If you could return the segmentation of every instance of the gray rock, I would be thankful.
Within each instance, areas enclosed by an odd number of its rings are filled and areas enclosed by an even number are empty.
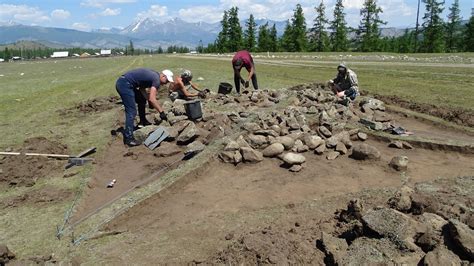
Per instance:
[[[193,122],[190,122],[187,127],[183,130],[177,138],[177,142],[180,143],[186,143],[191,141],[197,137],[198,137],[198,130],[196,126]]]
[[[360,123],[373,130],[378,131],[382,130],[383,128],[383,124],[380,122],[375,122],[368,119],[362,118],[359,121]]]
[[[373,110],[385,111],[385,107],[384,102],[373,98],[368,97],[364,99],[360,102],[361,106],[365,106],[370,109]]]
[[[311,105],[307,112],[309,114],[317,114],[318,112],[317,108],[313,105],[312,107]]]
[[[402,141],[403,148],[406,149],[414,149],[414,147],[410,144],[408,142]]]
[[[351,157],[357,160],[376,160],[380,158],[381,156],[380,152],[374,147],[364,143],[365,144],[360,144],[354,145],[352,152]]]
[[[184,106],[184,102],[176,101],[173,103],[173,107],[171,109],[171,113],[172,111],[175,116],[179,116],[186,115],[186,111]]]
[[[365,227],[366,227],[380,236],[388,238],[401,248],[405,248],[408,246],[406,240],[410,237],[413,232],[412,221],[410,217],[400,212],[393,209],[387,208],[381,208],[379,209],[375,209],[369,210],[366,214],[362,216],[362,221]]]
[[[302,135],[302,138],[301,138],[305,145],[306,145],[310,148],[309,149],[313,150],[322,145],[325,143],[319,136],[309,134],[309,133]]]
[[[269,136],[278,137],[279,135],[278,133],[273,130],[269,129],[270,130],[258,130],[253,133],[256,135]]]
[[[187,145],[185,152],[185,154],[192,153],[198,153],[202,152],[205,148],[206,146],[200,141],[195,141]]]
[[[182,115],[178,116],[170,116],[168,119],[168,123],[169,121],[170,125],[173,125],[181,121],[184,121],[188,119],[189,118],[185,115]]]
[[[280,136],[275,139],[275,142],[281,143],[285,148],[285,150],[289,150],[294,146],[295,140],[293,138],[286,136]]]
[[[263,159],[263,155],[260,151],[252,149],[252,148],[243,147],[240,149],[242,156],[244,162],[255,163],[261,162]]]
[[[348,151],[345,144],[341,142],[338,142],[336,146],[335,151],[338,152],[342,155],[347,154]]]
[[[4,265],[9,263],[8,262],[14,259],[15,259],[15,254],[9,250],[9,249],[6,245],[2,244],[0,244],[0,265]]]
[[[239,145],[236,141],[230,141],[226,146],[224,149],[224,151],[235,151],[240,150],[240,146]]]
[[[274,157],[279,155],[282,154],[285,149],[282,143],[274,143],[270,145],[263,150],[263,156],[268,157]]]
[[[167,131],[169,135],[167,139],[165,140],[169,141],[172,141],[176,139],[179,135],[179,134],[178,130],[174,127],[166,127],[166,131]]]
[[[143,143],[150,134],[156,130],[159,127],[154,125],[150,125],[141,128],[135,131],[134,132],[133,134],[135,139],[140,142]]]
[[[366,133],[360,132],[358,132],[357,135],[358,138],[363,141],[367,140],[368,137]]]
[[[322,231],[320,241],[327,260],[327,263],[331,265],[342,265],[343,258],[346,256],[348,245],[345,239],[337,238]]]
[[[442,246],[440,246],[432,251],[428,252],[425,256],[423,260],[423,265],[428,266],[436,266],[440,265],[447,266],[455,266],[463,264],[459,257],[449,250]]]
[[[289,169],[289,171],[294,172],[300,172],[303,168],[303,164],[299,165],[300,164],[294,164],[296,165],[292,165]]]
[[[276,125],[272,125],[271,127],[270,125],[270,129],[278,133],[279,136],[281,131],[281,130],[280,126]]]
[[[188,126],[191,121],[187,121],[187,120],[185,121],[181,121],[173,125],[172,128],[174,129],[180,133]]]
[[[341,153],[334,151],[332,151],[328,153],[326,158],[329,160],[335,160],[340,154]]]
[[[255,149],[263,148],[265,145],[269,144],[269,140],[267,137],[260,135],[249,134],[245,139],[250,146]]]
[[[181,150],[176,144],[172,143],[165,142],[161,142],[159,146],[155,152],[154,151],[154,156],[159,157],[169,157],[178,154],[182,152]]]
[[[474,230],[470,228],[465,224],[458,221],[454,219],[450,219],[448,224],[449,236],[461,251],[463,256],[467,257],[470,261],[474,261]]]
[[[403,145],[401,141],[393,141],[389,143],[388,147],[400,149],[403,149]]]
[[[323,145],[321,145],[314,150],[315,153],[319,155],[322,155],[326,150],[326,146],[323,142]]]
[[[328,138],[325,142],[327,148],[335,148],[337,145],[339,141],[335,136],[331,136],[333,137]]]
[[[236,139],[237,145],[238,143],[239,148],[245,147],[249,147],[249,148],[251,147],[249,143],[246,141],[242,135],[241,135]]]
[[[292,147],[292,151],[300,153],[305,152],[309,150],[309,148],[306,144],[305,146],[302,141],[298,139],[295,142],[295,144],[293,148]]]
[[[388,200],[388,203],[390,207],[395,209],[399,211],[407,213],[411,208],[412,203],[412,199],[411,197],[414,192],[414,190],[408,186],[404,185],[395,193],[395,195]]]
[[[392,158],[389,164],[392,168],[398,171],[406,171],[407,169],[408,163],[409,161],[407,156],[396,156]]]
[[[249,122],[242,125],[242,129],[243,129],[249,132],[253,132],[261,129],[261,128],[257,123],[251,122]]]
[[[287,122],[287,126],[291,129],[289,130],[295,130],[300,129],[300,126],[296,118],[293,117],[289,117],[291,118],[288,118],[286,122]]]
[[[325,137],[328,138],[332,136],[331,130],[330,132],[325,126],[321,126],[319,127],[318,128],[319,132]]]
[[[218,156],[223,162],[228,163],[238,164],[239,163],[242,161],[242,156],[240,152],[238,151],[221,151]]]
[[[304,163],[306,160],[306,159],[303,155],[289,152],[290,153],[287,153],[282,156],[282,160],[287,164],[289,165],[300,164]]]

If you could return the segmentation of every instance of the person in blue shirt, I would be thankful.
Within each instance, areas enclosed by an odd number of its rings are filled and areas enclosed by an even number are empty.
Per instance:
[[[134,125],[134,120],[137,113],[136,102],[138,105],[138,110],[141,124],[145,125],[149,124],[145,116],[145,109],[146,101],[148,100],[149,105],[158,111],[162,120],[167,120],[166,114],[156,98],[157,92],[160,86],[173,81],[173,73],[169,70],[164,70],[160,73],[154,70],[146,68],[140,68],[131,70],[120,76],[116,82],[116,89],[120,96],[125,109],[125,116],[124,143],[131,147],[141,145],[135,139],[133,135]],[[144,91],[149,88],[149,95]]]

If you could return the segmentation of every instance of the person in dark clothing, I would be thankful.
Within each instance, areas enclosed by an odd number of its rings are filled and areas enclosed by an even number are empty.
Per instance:
[[[248,51],[243,50],[237,52],[232,59],[232,63],[234,71],[234,81],[237,93],[240,93],[240,84],[244,85],[245,88],[248,88],[250,79],[252,80],[252,84],[255,90],[258,90],[257,76],[256,75],[254,62],[252,57]],[[249,73],[246,80],[243,79],[240,73],[242,67],[245,67]]]
[[[335,78],[327,83],[336,96],[341,99],[348,98],[353,101],[359,94],[358,79],[356,73],[350,69],[342,62],[337,68],[338,72],[336,78]]]
[[[147,99],[150,105],[160,113],[160,119],[167,120],[166,114],[156,98],[158,88],[163,85],[169,82],[173,82],[173,73],[169,70],[163,70],[160,74],[152,69],[142,68],[137,69],[131,70],[122,75],[116,82],[116,89],[120,96],[125,109],[125,120],[124,143],[129,146],[134,146],[141,145],[133,138],[134,120],[137,113],[136,102],[138,105],[138,109],[140,117],[140,123],[144,125],[149,124],[145,116],[145,107]],[[149,88],[149,95],[145,90]]]

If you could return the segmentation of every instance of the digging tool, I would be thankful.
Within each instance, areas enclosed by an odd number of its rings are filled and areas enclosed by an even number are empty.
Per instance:
[[[53,158],[62,159],[66,159],[72,158],[76,157],[71,155],[57,154],[52,154],[34,153],[30,153],[12,152],[0,152],[0,155],[10,155],[17,156],[21,155],[30,156],[36,156]]]
[[[68,169],[74,166],[81,166],[88,162],[89,161],[93,161],[93,159],[89,158],[83,158],[86,156],[96,152],[96,147],[92,147],[83,151],[76,156],[73,157],[69,159],[68,163],[65,167],[65,169]]]

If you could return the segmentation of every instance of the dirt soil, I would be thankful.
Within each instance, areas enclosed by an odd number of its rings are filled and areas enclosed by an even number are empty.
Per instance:
[[[370,140],[367,142],[380,150],[382,157],[379,161],[360,162],[344,156],[332,161],[311,153],[305,153],[307,164],[312,166],[294,174],[281,167],[279,159],[268,159],[258,164],[233,166],[216,160],[205,166],[201,173],[195,173],[183,178],[170,189],[143,202],[118,218],[108,225],[107,230],[123,232],[127,240],[123,242],[111,241],[97,251],[101,258],[110,263],[127,260],[132,255],[135,263],[142,262],[158,261],[175,263],[208,261],[210,257],[213,262],[232,262],[220,258],[231,252],[242,254],[235,261],[252,263],[259,262],[257,255],[253,254],[246,259],[245,254],[241,249],[244,242],[262,248],[272,241],[274,257],[269,259],[279,261],[288,254],[293,254],[284,262],[305,263],[322,263],[323,254],[311,245],[315,233],[302,233],[299,237],[292,233],[303,224],[307,227],[315,226],[323,220],[330,218],[336,207],[344,207],[340,199],[351,193],[359,193],[364,194],[366,190],[374,189],[384,191],[397,187],[407,180],[411,183],[426,181],[441,177],[452,177],[470,175],[474,172],[474,155],[421,149],[407,150],[400,150],[387,147],[387,143]],[[406,174],[400,174],[387,165],[394,155],[406,155],[410,160],[409,169]],[[217,251],[228,245],[232,239],[237,250],[230,249],[216,255]],[[303,210],[307,204],[317,203],[323,204],[313,211]],[[284,229],[267,229],[269,225],[274,228],[272,224],[276,224]],[[367,197],[376,198],[384,193],[377,192]],[[264,236],[255,238],[255,231]],[[245,235],[243,243],[240,237],[241,235]],[[340,197],[334,203],[331,199]],[[139,245],[141,252],[134,248]],[[302,260],[299,254],[305,254]]]
[[[376,98],[381,100],[388,104],[396,105],[407,109],[441,118],[445,120],[453,122],[461,125],[470,127],[474,127],[474,111],[471,110],[458,108],[437,106],[429,104],[423,104],[414,102],[407,100],[394,96],[375,95]]]
[[[21,155],[17,156],[0,156],[0,184],[12,186],[33,186],[38,179],[53,175],[60,172],[60,171],[65,165],[66,161],[43,157],[35,156],[26,156]],[[36,137],[25,140],[22,146],[17,149],[13,149],[14,152],[31,153],[67,154],[67,146],[58,142],[49,140],[43,137]]]
[[[82,114],[82,115],[86,114],[97,113],[109,110],[120,106],[119,105],[120,97],[115,95],[113,96],[99,97],[86,101],[82,102],[71,108],[61,110],[57,111],[62,115],[75,114]]]
[[[74,197],[74,192],[70,190],[64,189],[60,189],[48,186],[43,188],[29,192],[19,196],[15,196],[4,199],[0,202],[0,208],[13,208],[25,205],[33,204],[38,207],[52,203],[66,201],[70,200]]]

